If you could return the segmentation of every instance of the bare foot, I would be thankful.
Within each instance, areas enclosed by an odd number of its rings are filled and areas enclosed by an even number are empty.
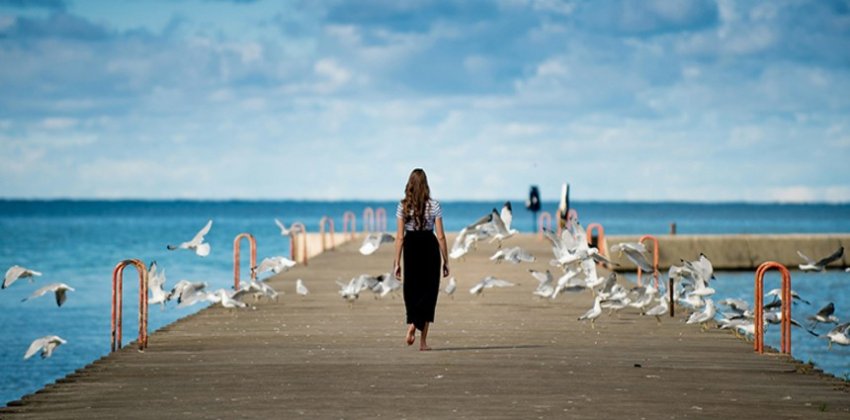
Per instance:
[[[420,351],[430,351],[431,349],[431,347],[427,346],[420,346]]]
[[[406,337],[406,342],[408,346],[412,345],[415,341],[415,328],[412,324],[408,329]]]

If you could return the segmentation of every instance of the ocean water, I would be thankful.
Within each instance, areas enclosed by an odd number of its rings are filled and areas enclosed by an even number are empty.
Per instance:
[[[181,279],[207,282],[212,289],[232,287],[232,239],[241,232],[251,232],[258,241],[258,258],[289,254],[289,239],[281,237],[273,219],[279,218],[288,224],[298,220],[314,233],[322,216],[332,217],[339,232],[345,210],[356,213],[358,230],[363,227],[362,212],[366,206],[386,209],[391,230],[397,202],[353,201],[76,201],[0,200],[0,271],[16,264],[45,273],[32,284],[22,279],[0,293],[0,310],[5,315],[0,326],[0,404],[26,395],[108,353],[109,347],[111,276],[114,265],[127,258],[139,258],[147,263],[155,259],[166,271],[169,286]],[[669,233],[669,223],[676,222],[679,234],[760,233],[850,233],[850,205],[818,205],[573,202],[583,224],[602,223],[608,235]],[[835,299],[837,317],[850,320],[850,273],[812,274],[793,272],[794,289],[813,302],[810,306],[796,305],[794,318],[816,312],[829,299]],[[796,358],[813,363],[840,377],[850,374],[848,349],[837,346],[827,352],[825,341],[795,329],[793,350]],[[443,203],[445,228],[454,232],[495,208],[501,208],[502,202],[447,202]],[[126,272],[124,318],[124,345],[137,336],[137,277],[131,267]],[[718,273],[717,300],[727,295],[752,300],[752,273]],[[215,222],[206,239],[213,246],[209,258],[199,258],[189,251],[167,251],[165,245],[189,240],[210,218]],[[23,355],[33,339],[50,334],[59,335],[70,342],[58,349],[52,358],[23,360]],[[170,305],[166,312],[152,305],[149,312],[149,329],[153,331],[202,308],[202,304],[182,309]],[[76,289],[60,309],[51,295],[25,302],[20,301],[38,288],[52,282],[65,282]],[[521,200],[514,200],[514,227],[525,232],[532,232],[533,215],[525,210]],[[770,328],[766,345],[779,346],[778,328]],[[243,243],[243,278],[247,277],[248,253]],[[544,209],[554,212],[556,203],[544,203]]]

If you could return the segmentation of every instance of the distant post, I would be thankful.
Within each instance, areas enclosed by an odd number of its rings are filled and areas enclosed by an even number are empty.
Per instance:
[[[533,228],[532,232],[537,232],[538,229],[537,224],[537,214],[541,208],[540,196],[538,187],[536,185],[532,185],[530,188],[528,200],[526,202],[526,208],[531,211],[533,216],[532,223]]]
[[[675,222],[671,222],[673,223],[670,223],[670,235],[676,235],[677,231],[677,226]]]

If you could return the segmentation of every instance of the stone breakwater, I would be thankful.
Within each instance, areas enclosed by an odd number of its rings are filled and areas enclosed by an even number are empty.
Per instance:
[[[680,265],[681,259],[694,260],[703,252],[711,261],[716,270],[753,270],[766,261],[776,261],[792,269],[804,262],[797,252],[798,250],[816,260],[831,254],[842,245],[847,251],[842,258],[827,267],[838,268],[850,266],[850,234],[795,234],[773,235],[742,235],[658,235],[659,249],[659,270],[666,270],[672,265]],[[640,236],[605,236],[607,249],[618,243],[639,241]],[[625,256],[614,253],[610,258],[621,265],[616,269],[622,271],[637,269]],[[652,251],[651,241],[646,241],[647,248]]]

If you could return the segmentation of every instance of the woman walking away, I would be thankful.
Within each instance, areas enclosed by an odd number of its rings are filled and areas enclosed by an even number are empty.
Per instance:
[[[403,290],[408,328],[406,336],[406,343],[411,346],[415,341],[415,331],[420,329],[420,351],[430,350],[427,341],[429,324],[433,322],[439,287],[441,270],[444,277],[449,275],[446,243],[442,221],[442,210],[439,202],[430,198],[430,192],[425,171],[417,168],[411,172],[405,190],[405,197],[397,206],[397,233],[395,243],[394,275],[402,280],[402,269],[399,264],[403,257]]]

